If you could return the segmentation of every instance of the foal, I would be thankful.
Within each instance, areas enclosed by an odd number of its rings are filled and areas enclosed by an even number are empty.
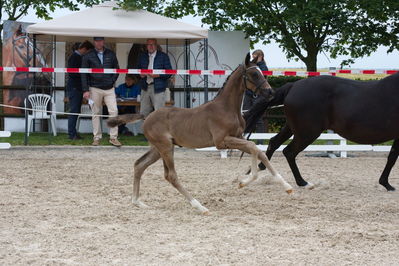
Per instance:
[[[271,97],[272,91],[270,86],[257,66],[251,61],[248,52],[244,65],[239,66],[228,78],[219,94],[214,100],[192,109],[176,108],[162,108],[150,114],[145,120],[143,126],[144,134],[151,145],[151,149],[135,162],[134,172],[133,203],[141,208],[147,206],[139,200],[140,179],[146,168],[162,157],[165,177],[188,201],[191,205],[201,213],[206,214],[210,211],[203,206],[184,189],[178,180],[174,164],[173,154],[175,145],[190,148],[199,148],[215,146],[219,149],[238,149],[252,155],[252,175],[246,179],[245,185],[256,179],[258,170],[257,163],[258,158],[269,169],[272,174],[283,186],[287,193],[292,193],[292,188],[272,167],[265,154],[260,151],[254,143],[246,140],[242,137],[245,126],[245,122],[241,115],[241,105],[244,91],[248,89],[267,98]],[[123,115],[108,119],[108,126],[113,127],[119,124],[130,122],[140,119],[140,115]]]

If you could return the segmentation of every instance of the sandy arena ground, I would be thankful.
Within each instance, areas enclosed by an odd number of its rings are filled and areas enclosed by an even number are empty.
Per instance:
[[[272,160],[274,166],[295,189],[294,195],[288,196],[278,184],[266,184],[260,182],[239,190],[235,180],[249,164],[250,158],[246,157],[239,163],[237,154],[228,159],[220,159],[217,153],[205,153],[176,149],[176,168],[184,186],[212,212],[210,216],[199,216],[176,190],[163,179],[163,166],[160,161],[149,168],[142,178],[142,200],[153,208],[146,210],[135,208],[131,203],[133,162],[143,154],[146,148],[18,148],[0,151],[0,265],[28,264],[41,265],[65,264],[108,265],[284,265],[290,264],[337,265],[353,264],[360,265],[399,265],[399,192],[387,193],[378,183],[378,178],[386,162],[385,154],[361,154],[353,158],[335,159],[308,157],[302,155],[297,159],[304,178],[317,184],[315,190],[303,190],[296,187],[287,163],[280,153]],[[391,184],[399,188],[399,172],[396,166],[391,175]]]

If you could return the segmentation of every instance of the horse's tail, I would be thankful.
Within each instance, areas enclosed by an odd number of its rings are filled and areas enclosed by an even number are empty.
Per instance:
[[[120,115],[108,119],[107,122],[108,127],[115,127],[122,124],[125,124],[133,122],[137,120],[144,119],[144,116],[140,114],[123,114],[125,115]]]
[[[272,99],[270,100],[264,97],[260,96],[259,97],[252,106],[243,116],[246,122],[246,126],[245,131],[247,133],[252,132],[255,128],[257,122],[262,116],[268,107],[277,106],[283,104],[286,96],[290,90],[294,82],[290,82],[274,90],[274,94]]]

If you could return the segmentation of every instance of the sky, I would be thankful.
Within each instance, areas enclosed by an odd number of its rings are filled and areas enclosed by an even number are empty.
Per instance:
[[[399,52],[397,51],[387,54],[388,47],[379,47],[379,49],[368,57],[356,59],[354,64],[351,65],[350,69],[399,69]],[[273,40],[270,44],[264,45],[259,43],[255,45],[254,49],[262,49],[264,52],[266,62],[269,68],[306,68],[305,64],[301,61],[288,60],[285,54],[280,47]],[[336,59],[329,58],[328,54],[320,54],[318,57],[318,68],[339,67],[342,60],[347,59],[346,57],[339,57]],[[41,19],[38,19],[33,10],[29,10],[28,15],[19,20],[21,21],[28,22],[41,22],[45,20]],[[190,16],[178,20],[198,26],[201,26],[200,18]],[[58,9],[50,15],[55,18],[72,13],[72,11],[65,9]],[[81,10],[87,7],[80,6]]]

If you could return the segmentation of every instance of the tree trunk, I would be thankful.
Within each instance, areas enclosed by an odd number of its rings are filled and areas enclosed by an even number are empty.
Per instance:
[[[312,52],[308,51],[308,56],[303,60],[306,65],[307,71],[312,72],[318,71],[317,70],[317,50],[316,52]]]

